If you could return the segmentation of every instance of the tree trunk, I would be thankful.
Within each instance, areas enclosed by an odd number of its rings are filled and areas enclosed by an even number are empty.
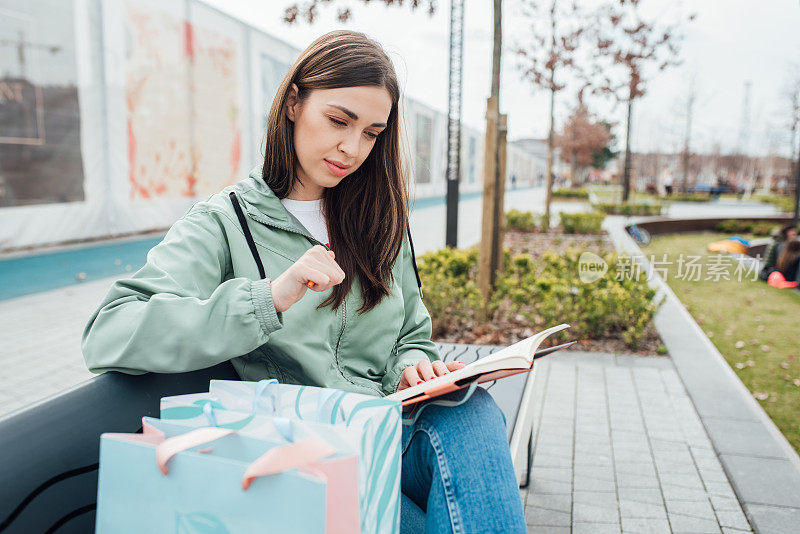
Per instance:
[[[550,75],[550,120],[548,137],[547,160],[546,170],[547,174],[546,179],[546,188],[545,211],[542,222],[542,230],[549,233],[550,229],[550,210],[552,197],[553,179],[553,164],[554,120],[555,86],[554,84],[555,72],[555,62],[551,62]],[[555,16],[556,10],[557,0],[553,0],[550,13],[551,19],[551,56],[555,55],[556,41],[556,20]]]
[[[630,95],[627,104],[627,116],[626,143],[623,176],[623,199],[622,197],[623,204],[629,200],[631,172],[631,155],[630,151],[631,131],[632,105],[632,99]]]
[[[542,223],[542,227],[545,232],[549,232],[550,228],[550,210],[552,197],[553,181],[554,125],[554,114],[555,92],[552,88],[553,74],[553,70],[551,70],[551,84],[549,128],[547,153],[546,178],[546,192],[545,211]]]
[[[486,140],[484,151],[484,189],[482,235],[479,253],[478,286],[487,306],[494,285],[499,262],[498,251],[501,234],[500,227],[503,214],[498,212],[502,209],[502,193],[500,188],[504,187],[505,177],[500,175],[499,130],[498,126],[500,105],[499,104],[502,39],[502,0],[494,0],[494,34],[491,91],[491,95],[487,101],[486,117],[487,121]],[[485,308],[484,319],[489,309]]]

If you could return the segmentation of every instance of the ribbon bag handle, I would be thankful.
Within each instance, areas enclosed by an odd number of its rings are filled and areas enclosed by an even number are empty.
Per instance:
[[[337,451],[319,438],[309,438],[294,443],[273,448],[251,463],[247,469],[242,479],[242,488],[246,491],[250,486],[253,480],[259,477],[280,473],[295,468],[300,468],[329,456]]]
[[[259,402],[265,391],[269,399],[272,413],[269,415],[275,415],[280,404],[280,394],[279,383],[277,379],[263,379],[258,382],[254,391],[252,407],[252,413],[255,414],[258,408]]]
[[[156,447],[156,462],[159,468],[164,475],[168,475],[168,471],[167,462],[178,453],[199,445],[214,441],[228,435],[235,433],[234,430],[215,427],[203,427],[183,434],[166,439]]]
[[[295,468],[300,468],[329,456],[337,451],[319,438],[309,438],[298,442],[272,448],[248,466],[241,481],[243,490],[247,490],[256,478],[279,473]],[[175,455],[190,448],[210,442],[232,434],[237,434],[234,430],[211,427],[203,427],[165,440],[156,447],[156,462],[159,468],[165,476],[169,473],[167,463]]]
[[[292,421],[288,418],[275,416],[271,416],[273,424],[284,439],[289,442],[294,442],[294,431]],[[203,403],[203,412],[210,427],[219,427],[215,410],[210,402]],[[255,409],[252,415],[247,419],[252,419],[252,416],[255,415]]]

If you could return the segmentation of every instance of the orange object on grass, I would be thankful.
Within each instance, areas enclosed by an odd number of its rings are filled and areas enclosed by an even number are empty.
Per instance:
[[[767,281],[768,285],[778,288],[794,288],[798,287],[798,282],[794,281],[787,281],[784,276],[781,272],[776,270],[771,273],[768,277]]]
[[[736,240],[727,239],[707,244],[707,248],[709,252],[730,252],[743,254],[747,252],[747,246]]]

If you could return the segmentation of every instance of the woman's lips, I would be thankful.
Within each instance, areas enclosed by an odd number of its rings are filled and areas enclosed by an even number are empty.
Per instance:
[[[345,176],[348,172],[349,169],[345,169],[337,166],[333,164],[326,160],[324,160],[327,166],[331,173],[335,174],[337,176]]]

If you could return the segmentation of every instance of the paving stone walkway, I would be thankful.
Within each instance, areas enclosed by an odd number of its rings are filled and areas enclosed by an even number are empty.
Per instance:
[[[530,533],[637,533],[641,532],[674,533],[731,533],[752,532],[701,422],[670,359],[574,352],[555,355],[542,361],[537,370],[535,397],[536,414],[531,482],[524,499]]]

